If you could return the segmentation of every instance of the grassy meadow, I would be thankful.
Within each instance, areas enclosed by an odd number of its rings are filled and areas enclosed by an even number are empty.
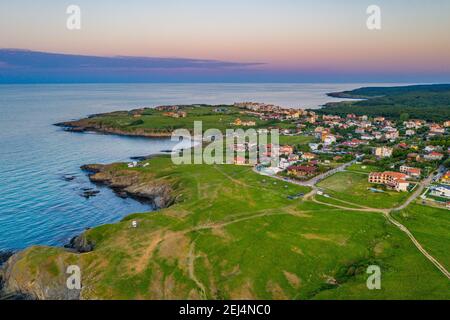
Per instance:
[[[428,251],[442,264],[448,269],[450,269],[450,241],[449,237],[450,233],[450,211],[446,209],[442,209],[418,204],[412,204],[405,209],[399,212],[395,212],[393,216],[410,230],[427,251]]]
[[[413,245],[403,233],[387,222],[380,213],[345,210],[300,199],[288,200],[289,195],[309,192],[308,188],[257,175],[251,168],[229,165],[173,165],[168,157],[158,157],[151,160],[149,167],[129,169],[120,163],[111,167],[124,175],[135,170],[150,180],[170,182],[178,199],[175,205],[157,212],[132,214],[118,223],[98,227],[87,231],[85,237],[96,244],[95,251],[83,254],[70,253],[61,248],[33,247],[23,252],[17,266],[21,281],[29,282],[42,277],[53,285],[65,285],[65,268],[67,264],[79,264],[82,270],[83,278],[82,298],[87,299],[355,299],[449,299],[449,282]],[[352,191],[351,202],[385,205],[391,195],[375,198],[363,191],[365,175],[345,172],[325,180],[322,187],[333,189],[336,196]],[[365,269],[374,263],[382,268],[382,290],[367,290]],[[446,224],[439,232],[441,242],[448,245],[449,233]],[[131,220],[138,220],[138,228],[131,228]],[[440,223],[435,216],[431,223]],[[400,201],[398,195],[391,203]]]
[[[164,115],[165,111],[160,111],[153,109],[146,109],[136,117],[132,113],[125,111],[115,112],[97,115],[88,119],[89,123],[115,128],[125,131],[134,132],[141,130],[152,132],[171,132],[176,129],[187,129],[192,131],[194,127],[194,121],[202,121],[203,131],[211,128],[215,128],[225,132],[226,129],[241,128],[247,128],[233,125],[231,124],[238,118],[244,121],[256,121],[255,128],[265,125],[268,121],[262,121],[258,118],[250,115],[241,114],[242,109],[236,107],[228,106],[222,108],[228,112],[215,112],[216,106],[192,106],[186,106],[181,110],[187,113],[186,117],[175,118]]]
[[[358,164],[354,163],[356,164],[353,164],[348,167],[347,166],[347,171],[351,171],[368,174],[372,172],[383,171],[383,170],[378,167],[373,165]]]
[[[406,192],[387,191],[380,193],[367,190],[374,185],[368,183],[368,175],[363,173],[348,171],[344,172],[340,172],[318,183],[318,187],[323,189],[334,198],[373,208],[391,208],[399,205],[406,200],[410,194]]]

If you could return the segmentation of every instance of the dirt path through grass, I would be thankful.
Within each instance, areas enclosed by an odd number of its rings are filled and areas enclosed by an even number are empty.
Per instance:
[[[398,208],[407,208],[403,205],[397,208],[391,209],[380,209],[367,207],[359,208],[350,208],[320,201],[313,197],[312,201],[319,204],[337,208],[345,210],[365,212],[375,212],[382,213],[389,222],[391,223],[407,235],[416,247],[429,261],[433,263],[440,272],[450,280],[450,274],[448,270],[438,261],[430,254],[423,247],[417,240],[406,226],[405,226],[396,220],[391,216],[390,212],[394,210],[402,210]],[[407,200],[409,200],[408,204],[412,202],[418,195],[413,195]],[[420,195],[421,194],[421,190],[417,190],[417,194]],[[348,202],[348,204],[357,205],[352,203]],[[425,185],[424,183],[422,187]],[[337,199],[331,198],[337,200]]]
[[[402,231],[407,234],[407,235],[411,240],[420,252],[438,268],[450,281],[450,274],[443,265],[436,260],[433,256],[428,253],[416,239],[410,231],[402,224],[393,218],[390,214],[391,213],[386,213],[385,215],[388,220],[389,221],[396,226]]]
[[[187,259],[188,263],[188,268],[189,276],[196,284],[199,288],[200,289],[202,298],[207,299],[205,286],[201,283],[195,275],[195,261],[196,257],[195,250],[195,240],[191,242],[189,251]]]

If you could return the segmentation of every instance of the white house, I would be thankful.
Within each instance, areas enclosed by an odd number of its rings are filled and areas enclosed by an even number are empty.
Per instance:
[[[383,146],[384,147],[379,147],[375,148],[374,152],[375,156],[379,157],[380,158],[391,157],[393,152],[393,150],[392,148]]]
[[[449,198],[450,198],[450,186],[444,185],[440,185],[434,188],[433,188],[430,194],[434,196]]]
[[[327,134],[329,135],[326,135],[323,139],[324,144],[326,145],[330,145],[336,142],[336,137],[333,135]]]
[[[370,135],[364,134],[362,136],[361,134],[361,139],[364,140],[374,140],[375,138],[375,137]]]

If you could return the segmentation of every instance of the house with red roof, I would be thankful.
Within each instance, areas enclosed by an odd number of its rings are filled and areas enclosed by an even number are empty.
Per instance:
[[[313,166],[289,166],[287,170],[288,174],[297,176],[302,177],[313,175],[317,172],[317,167]]]
[[[403,173],[387,171],[388,172],[373,172],[369,174],[368,182],[375,184],[382,184],[387,186],[399,192],[404,191],[408,191],[409,182],[406,181],[407,175]]]
[[[235,162],[234,160],[235,165],[245,165],[246,163],[246,159],[245,157],[237,156],[236,155]]]
[[[443,154],[435,151],[433,151],[426,155],[424,155],[424,159],[428,161],[434,161],[443,160],[441,159],[445,156]]]
[[[400,172],[403,173],[404,173],[410,177],[416,178],[420,177],[421,173],[421,169],[407,166],[400,166]]]

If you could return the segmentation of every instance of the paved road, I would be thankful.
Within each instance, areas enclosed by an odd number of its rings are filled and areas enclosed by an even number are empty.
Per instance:
[[[346,168],[356,162],[356,160],[352,161],[344,164],[336,168],[323,173],[316,176],[307,181],[301,181],[289,178],[286,178],[274,175],[267,175],[272,178],[273,178],[287,182],[289,182],[297,185],[310,187],[315,188],[315,185],[319,182],[332,175],[338,172],[346,171],[345,170]],[[261,174],[262,173],[257,170],[256,171],[256,167],[253,167],[253,171],[259,174]]]
[[[404,209],[422,194],[423,190],[430,184],[433,179],[434,175],[430,175],[429,177],[425,179],[421,182],[419,184],[416,188],[411,196],[401,205],[397,207],[392,209],[392,211],[399,211]]]
[[[414,193],[407,199],[405,203],[404,203],[400,206],[392,209],[392,211],[399,211],[404,209],[416,199],[421,195],[425,188],[426,188],[430,185],[433,180],[438,180],[444,170],[444,166],[440,166],[438,170],[438,174],[436,175],[431,174],[429,177],[425,179],[421,182],[419,184],[414,191]]]
[[[336,168],[319,175],[314,177],[308,181],[307,181],[305,185],[310,186],[314,186],[321,181],[334,174],[340,172],[345,171],[347,167],[348,167],[356,162],[356,160],[353,160],[353,161],[346,163]]]

